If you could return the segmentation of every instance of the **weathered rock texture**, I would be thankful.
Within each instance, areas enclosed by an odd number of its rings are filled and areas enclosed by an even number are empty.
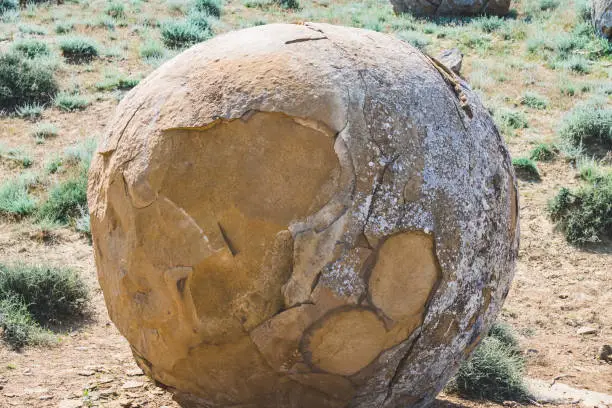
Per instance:
[[[592,0],[592,21],[596,31],[601,36],[612,40],[612,0]]]
[[[160,384],[172,390],[184,406],[294,408],[423,406],[430,402],[489,327],[507,294],[518,247],[517,196],[510,158],[493,123],[474,93],[446,68],[400,40],[379,33],[321,24],[263,26],[226,34],[188,50],[159,68],[123,99],[93,163],[90,176],[89,198],[96,262],[110,317],[131,344],[139,366]]]
[[[510,6],[511,0],[390,0],[393,7],[394,12],[398,14],[403,13],[409,13],[418,16],[453,16],[494,15],[502,16],[508,13]]]

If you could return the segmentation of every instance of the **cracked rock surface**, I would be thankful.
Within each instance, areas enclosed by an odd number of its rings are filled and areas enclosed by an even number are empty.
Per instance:
[[[409,13],[418,16],[458,16],[493,15],[502,16],[506,15],[509,11],[511,0],[390,0],[395,13]]]
[[[592,5],[592,22],[594,26],[596,31],[599,35],[612,41],[612,0],[593,0]]]
[[[492,121],[476,96],[460,78],[449,75],[413,47],[390,36],[364,30],[310,23],[261,26],[222,35],[185,51],[156,70],[122,100],[92,164],[88,192],[93,240],[99,279],[112,320],[131,344],[136,361],[146,374],[171,391],[185,407],[354,408],[420,407],[429,404],[493,321],[508,292],[518,249],[517,191],[509,155]]]

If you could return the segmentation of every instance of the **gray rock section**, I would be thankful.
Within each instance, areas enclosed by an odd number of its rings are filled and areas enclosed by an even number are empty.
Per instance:
[[[454,48],[450,49],[442,50],[437,59],[441,62],[457,75],[459,75],[461,70],[462,65],[463,55],[458,48]]]
[[[387,349],[359,373],[347,378],[356,390],[351,400],[339,401],[292,383],[281,373],[255,373],[263,385],[277,380],[278,387],[265,390],[252,381],[249,389],[231,389],[233,407],[310,408],[314,406],[368,408],[421,407],[429,404],[475,347],[496,318],[510,287],[519,244],[516,185],[509,154],[492,120],[474,92],[458,78],[447,78],[417,49],[390,36],[370,31],[308,22],[303,25],[272,24],[225,34],[185,51],[152,73],[122,100],[92,163],[88,194],[98,274],[112,320],[131,343],[140,366],[150,376],[196,406],[230,406],[218,395],[201,394],[202,377],[180,366],[194,359],[186,354],[194,347],[205,345],[192,314],[182,314],[171,300],[173,295],[159,291],[176,289],[177,285],[152,284],[160,275],[188,281],[193,265],[187,255],[206,256],[205,249],[187,247],[185,259],[177,259],[172,270],[163,257],[146,273],[138,270],[143,258],[134,259],[134,251],[151,244],[126,226],[153,205],[160,207],[155,178],[164,171],[170,150],[163,148],[168,129],[206,128],[217,121],[245,118],[251,112],[276,112],[321,123],[336,133],[336,151],[343,169],[350,169],[349,181],[335,198],[339,214],[322,213],[289,228],[295,240],[295,251],[313,243],[305,238],[311,230],[325,250],[317,262],[330,266],[364,240],[374,247],[392,235],[419,230],[434,237],[441,278],[426,307],[421,326],[406,340]],[[296,290],[284,293],[287,308],[311,301],[313,288],[296,285]],[[359,279],[326,279],[315,280],[340,296],[363,285],[341,286]],[[178,223],[197,237],[197,223],[180,209],[171,208]],[[248,372],[231,373],[232,363],[228,360],[224,377],[250,378]],[[130,300],[128,282],[138,297],[154,299],[140,305]],[[460,89],[471,111],[468,116],[457,97]],[[192,243],[176,229],[177,242]],[[152,323],[146,330],[138,325],[145,317]],[[254,348],[246,336],[243,349]],[[321,403],[301,398],[307,394]],[[185,350],[185,355],[175,355],[177,349]],[[217,338],[211,348],[223,341]]]
[[[592,0],[592,22],[594,26],[597,33],[601,36],[608,39],[608,40],[612,40],[612,0]]]
[[[390,0],[395,13],[409,13],[418,16],[453,16],[494,15],[502,16],[507,14],[510,6],[511,0]]]

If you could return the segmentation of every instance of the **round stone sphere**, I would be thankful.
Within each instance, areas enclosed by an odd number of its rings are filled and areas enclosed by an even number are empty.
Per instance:
[[[280,24],[261,26],[222,35],[185,51],[153,72],[121,101],[91,166],[88,195],[97,270],[111,319],[131,345],[137,364],[160,386],[168,388],[185,407],[301,408],[414,407],[429,404],[492,324],[508,292],[518,248],[517,193],[510,157],[492,120],[470,88],[441,64],[392,36],[358,29],[308,23],[301,25]]]

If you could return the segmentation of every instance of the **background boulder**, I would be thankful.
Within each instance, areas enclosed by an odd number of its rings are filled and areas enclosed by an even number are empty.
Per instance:
[[[601,36],[612,40],[612,0],[593,0],[592,5],[592,21],[596,31]]]
[[[417,16],[465,16],[482,15],[482,14],[503,16],[508,13],[511,0],[434,0],[391,0],[392,5],[395,13],[410,13]]]

